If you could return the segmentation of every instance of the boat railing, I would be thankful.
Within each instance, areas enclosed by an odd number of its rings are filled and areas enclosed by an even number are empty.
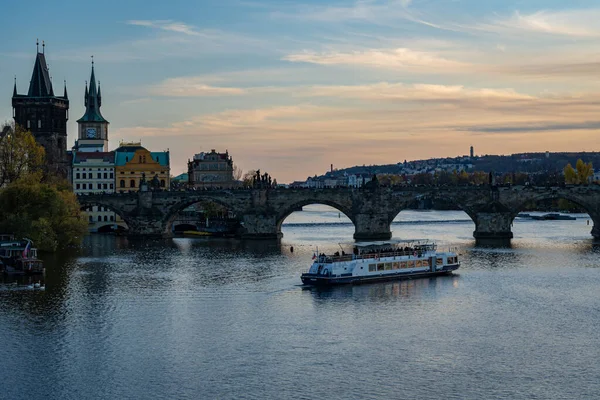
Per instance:
[[[394,257],[398,257],[413,256],[417,258],[422,256],[425,252],[433,251],[433,249],[423,249],[419,250],[406,251],[406,250],[390,252],[386,252],[367,254],[361,254],[357,255],[353,254],[338,255],[333,255],[319,256],[316,260],[320,263],[329,263],[351,261],[353,260],[370,259],[378,260],[382,258]]]

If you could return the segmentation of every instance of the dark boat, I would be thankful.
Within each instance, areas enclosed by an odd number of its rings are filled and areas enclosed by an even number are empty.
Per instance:
[[[36,274],[40,274],[44,273],[43,261],[37,258],[37,249],[32,247],[32,241],[28,239],[22,240],[15,240],[12,235],[0,235],[0,238],[5,240],[0,240],[0,267],[4,274],[15,275]]]

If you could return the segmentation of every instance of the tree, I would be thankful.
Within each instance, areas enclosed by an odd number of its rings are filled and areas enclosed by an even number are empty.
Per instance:
[[[39,174],[41,177],[45,156],[44,148],[36,142],[31,132],[25,130],[18,125],[5,125],[0,136],[0,188],[18,180],[28,174]]]
[[[577,174],[576,170],[572,167],[570,163],[565,166],[564,170],[565,182],[568,184],[573,184],[577,183]]]
[[[591,162],[587,164],[580,159],[578,159],[576,165],[578,184],[587,184],[593,175],[594,170]]]
[[[256,174],[256,171],[254,170],[249,170],[243,175],[243,179],[242,179],[244,188],[245,187],[250,187],[253,185],[253,181]]]
[[[51,185],[47,183],[41,183],[38,174],[29,174],[3,188],[0,192],[0,231],[13,233],[18,237],[32,239],[36,247],[45,251],[54,251],[58,249],[80,244],[87,231],[88,223],[81,211],[75,195],[70,189],[68,183],[57,185]]]
[[[237,181],[238,181],[242,178],[243,174],[243,170],[235,164],[233,166],[233,179]]]

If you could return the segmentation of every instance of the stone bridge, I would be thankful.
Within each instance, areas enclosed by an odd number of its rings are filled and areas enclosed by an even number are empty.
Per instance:
[[[329,189],[273,189],[182,191],[163,192],[141,191],[136,193],[79,195],[78,199],[82,207],[93,205],[103,206],[113,210],[128,224],[130,235],[169,235],[177,213],[192,204],[203,201],[212,201],[222,205],[234,213],[241,219],[243,226],[242,238],[277,238],[281,236],[281,224],[288,215],[306,205],[313,204],[323,204],[336,208],[350,219],[355,227],[354,238],[358,240],[385,240],[391,237],[390,226],[396,215],[416,201],[428,198],[441,200],[453,204],[464,211],[473,221],[476,228],[473,234],[479,243],[507,243],[512,237],[511,226],[514,219],[528,202],[552,199],[565,199],[577,204],[588,212],[594,223],[591,235],[600,239],[600,185],[590,185],[555,187],[509,186],[487,186],[445,187],[418,187],[351,189],[347,188]]]

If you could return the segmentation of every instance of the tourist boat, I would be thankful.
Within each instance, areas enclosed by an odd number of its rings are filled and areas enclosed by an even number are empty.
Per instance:
[[[44,272],[44,266],[42,260],[37,259],[37,249],[31,247],[32,243],[29,239],[21,240],[15,240],[13,236],[2,235],[2,240],[0,240],[0,265],[2,265],[2,272],[5,274],[15,275],[34,274],[40,274]]]
[[[461,266],[456,251],[438,252],[436,244],[426,240],[413,240],[411,241],[387,241],[354,243],[349,255],[341,245],[342,251],[331,255],[319,254],[318,249],[313,258],[313,263],[307,273],[302,274],[301,278],[303,283],[309,285],[323,285],[354,284],[361,283],[435,276],[449,274]]]

